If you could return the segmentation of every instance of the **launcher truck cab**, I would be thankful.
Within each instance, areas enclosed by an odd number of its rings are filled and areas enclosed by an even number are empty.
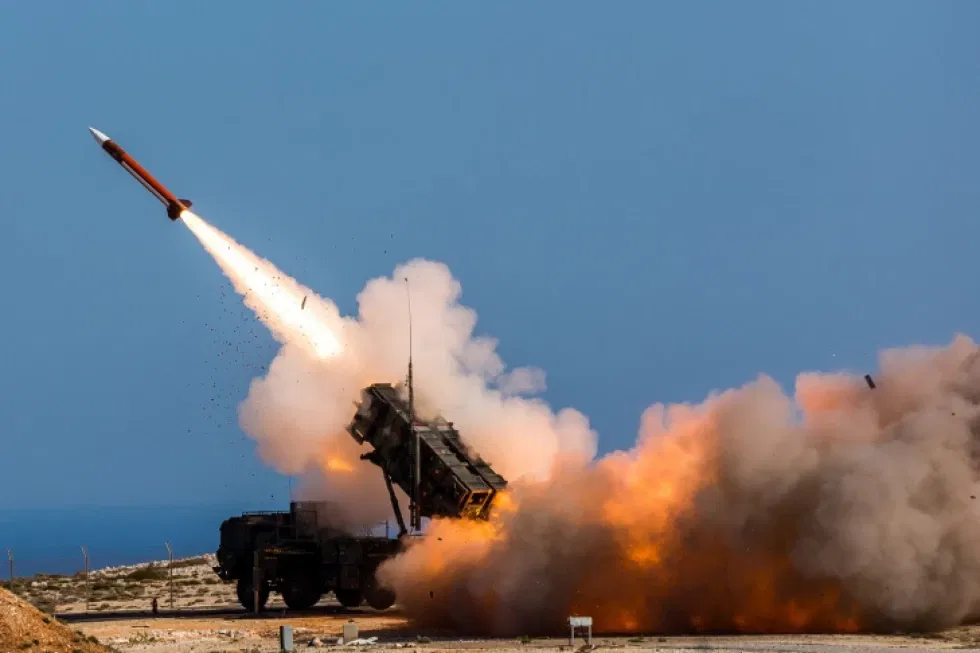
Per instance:
[[[383,610],[394,604],[395,596],[391,590],[380,586],[375,577],[378,566],[401,550],[401,542],[384,537],[355,537],[322,523],[327,506],[316,502],[291,502],[289,512],[250,512],[225,520],[220,527],[220,541],[215,572],[223,581],[235,581],[238,600],[249,611],[260,610],[264,607],[272,591],[279,592],[288,608],[298,610],[308,609],[317,603],[325,593],[333,592],[341,605],[352,608],[365,602],[374,609]]]

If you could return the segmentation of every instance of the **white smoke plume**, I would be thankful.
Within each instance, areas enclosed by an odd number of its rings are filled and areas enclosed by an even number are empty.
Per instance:
[[[592,459],[596,451],[596,436],[583,414],[568,408],[555,413],[532,394],[544,388],[544,372],[529,367],[507,371],[492,339],[475,335],[476,312],[460,303],[461,286],[444,264],[418,259],[396,267],[392,276],[370,280],[358,296],[358,315],[341,317],[335,304],[312,291],[188,211],[182,218],[222,268],[244,300],[283,345],[264,377],[254,380],[240,411],[240,422],[246,433],[258,442],[260,456],[280,472],[304,477],[298,493],[306,498],[335,500],[338,521],[352,528],[372,525],[391,516],[391,508],[380,470],[358,458],[364,452],[346,431],[362,388],[372,382],[402,382],[406,376],[409,347],[408,290],[411,299],[416,398],[420,415],[439,413],[457,424],[464,440],[507,479],[547,479],[557,458]]]
[[[376,522],[389,516],[391,508],[378,468],[357,459],[363,451],[346,431],[361,389],[372,382],[403,382],[407,371],[408,347],[408,322],[405,278],[409,279],[413,314],[413,353],[416,393],[420,415],[439,413],[456,423],[466,441],[508,479],[549,477],[552,463],[560,454],[590,459],[595,455],[596,438],[583,414],[567,409],[554,414],[544,402],[528,396],[528,379],[536,380],[538,389],[543,373],[520,368],[508,373],[491,340],[474,337],[475,312],[459,304],[460,286],[444,265],[418,260],[396,268],[392,277],[372,280],[358,296],[359,315],[344,322],[342,353],[327,360],[311,358],[302,348],[286,346],[272,363],[266,376],[254,381],[240,411],[242,428],[259,442],[263,457],[282,471],[308,475],[303,490],[307,497],[343,497],[350,507],[344,519],[350,524]],[[311,293],[306,304],[333,304]]]

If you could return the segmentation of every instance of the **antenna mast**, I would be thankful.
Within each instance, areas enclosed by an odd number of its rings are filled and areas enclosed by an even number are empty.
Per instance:
[[[420,463],[420,438],[416,429],[414,407],[413,363],[412,350],[412,323],[411,300],[409,281],[405,276],[408,310],[409,332],[409,354],[407,383],[409,397],[408,401],[410,426],[413,439],[414,462],[413,483],[413,494],[410,515],[412,529],[417,533],[421,532],[421,520],[419,500],[420,496],[420,478],[421,474]]]

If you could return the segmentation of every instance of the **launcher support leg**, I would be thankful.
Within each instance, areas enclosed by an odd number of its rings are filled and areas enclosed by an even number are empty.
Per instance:
[[[394,512],[399,528],[399,539],[407,534],[407,530],[403,518],[401,514],[399,505],[390,476],[385,470],[383,476],[387,487]]]

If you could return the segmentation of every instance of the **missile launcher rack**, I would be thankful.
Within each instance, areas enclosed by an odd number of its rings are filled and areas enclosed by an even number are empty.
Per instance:
[[[488,518],[494,497],[507,486],[506,480],[494,471],[490,465],[468,450],[452,423],[443,419],[419,420],[414,414],[411,404],[394,385],[379,382],[363,389],[360,404],[347,430],[359,444],[369,444],[373,450],[360,457],[379,466],[382,470],[402,535],[406,532],[393,487],[397,485],[410,497],[414,497],[415,434],[418,438],[419,454],[418,505],[414,507],[422,517],[434,517],[484,519]]]

